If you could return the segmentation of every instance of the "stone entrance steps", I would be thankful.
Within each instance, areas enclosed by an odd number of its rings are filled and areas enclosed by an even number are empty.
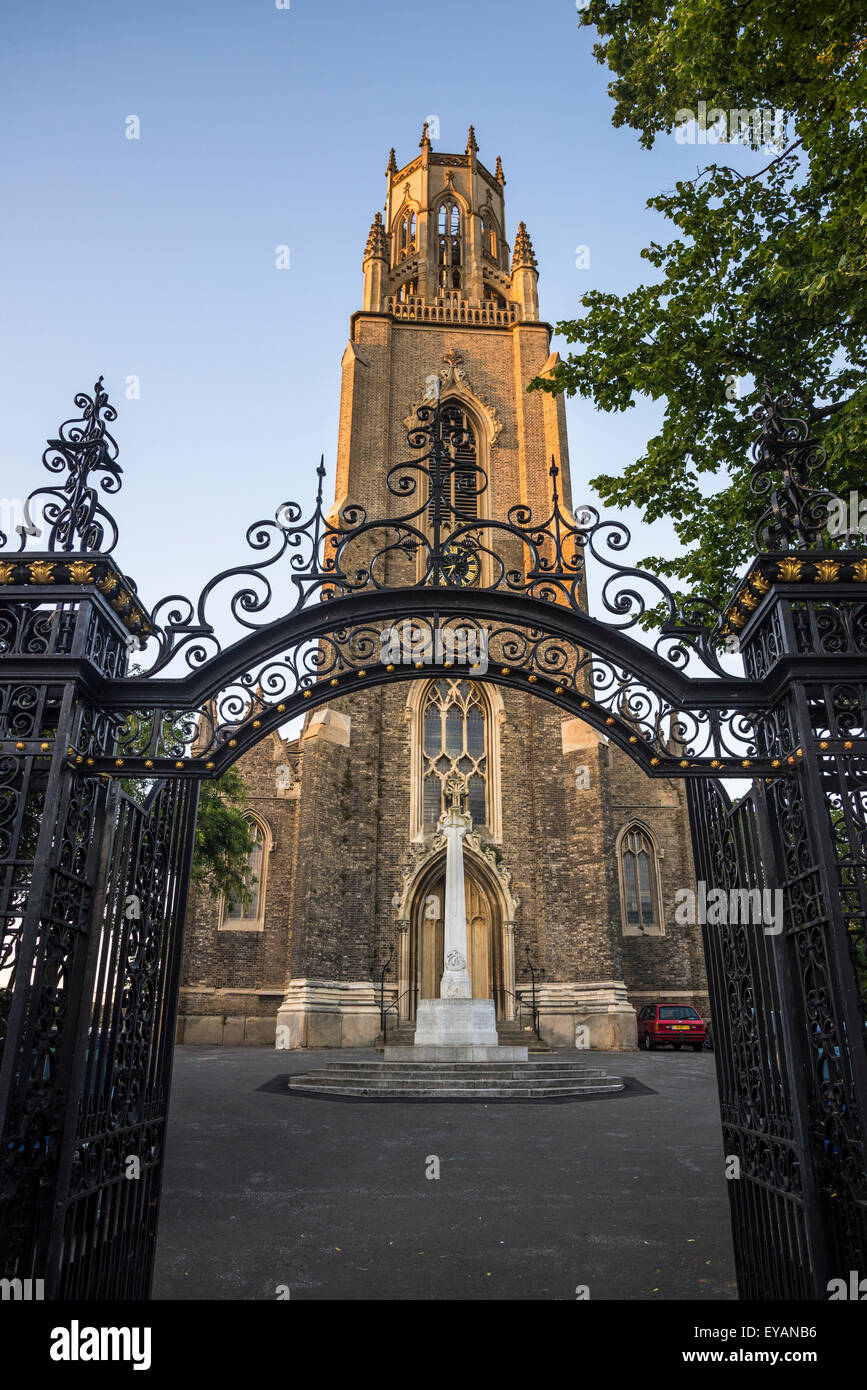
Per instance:
[[[521,1027],[517,1022],[508,1020],[497,1021],[497,1031],[499,1043],[505,1046],[523,1045],[527,1046],[529,1053],[540,1054],[552,1054],[552,1049],[548,1044],[536,1036],[531,1027]]]
[[[415,1022],[402,1022],[396,1027],[389,1027],[386,1038],[381,1031],[374,1044],[376,1050],[383,1051],[387,1041],[387,1046],[400,1045],[406,1046],[414,1044],[415,1030]]]
[[[484,1099],[530,1098],[540,1099],[617,1093],[623,1089],[623,1080],[583,1063],[559,1060],[548,1062],[421,1063],[401,1062],[332,1062],[317,1070],[290,1078],[287,1084],[290,1090],[304,1093],[375,1098]]]

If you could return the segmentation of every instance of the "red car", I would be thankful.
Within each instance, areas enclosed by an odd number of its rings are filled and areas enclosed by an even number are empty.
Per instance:
[[[692,1006],[679,1004],[650,1004],[641,1009],[637,1016],[638,1044],[651,1051],[658,1045],[669,1044],[677,1051],[684,1045],[691,1045],[694,1051],[701,1051],[705,1043],[706,1027],[702,1018]]]

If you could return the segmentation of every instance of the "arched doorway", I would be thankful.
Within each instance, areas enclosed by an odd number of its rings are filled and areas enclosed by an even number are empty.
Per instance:
[[[485,882],[481,873],[474,869],[471,855],[465,853],[464,860],[468,948],[468,966],[474,998],[494,998],[498,1019],[504,1015],[503,922],[501,908],[496,895]],[[411,982],[410,1017],[414,1017],[418,998],[438,998],[440,982],[444,967],[445,858],[441,856],[419,885],[414,896],[410,917],[409,977]]]

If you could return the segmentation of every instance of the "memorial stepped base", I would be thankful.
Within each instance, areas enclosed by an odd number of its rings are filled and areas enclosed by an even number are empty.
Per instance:
[[[514,1021],[503,1020],[496,1023],[499,1043],[504,1046],[526,1046],[529,1052],[535,1054],[551,1054],[552,1050],[547,1043],[537,1037],[530,1027],[524,1028]],[[375,1042],[375,1049],[382,1052],[387,1042],[387,1046],[405,1046],[414,1044],[415,1034],[415,1022],[403,1021],[395,1028],[389,1027],[386,1041],[381,1032]]]
[[[327,1063],[320,1069],[290,1078],[287,1084],[293,1092],[366,1098],[474,1099],[544,1099],[611,1094],[623,1090],[623,1080],[582,1062],[559,1058],[549,1061],[503,1062],[358,1062],[342,1061]]]

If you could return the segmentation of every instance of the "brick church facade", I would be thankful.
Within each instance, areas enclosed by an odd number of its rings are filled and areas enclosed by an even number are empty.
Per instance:
[[[651,779],[592,727],[537,698],[477,678],[466,666],[450,679],[413,679],[337,699],[308,716],[297,738],[266,737],[236,764],[249,789],[247,812],[255,834],[253,900],[242,909],[198,891],[188,914],[178,1036],[182,1042],[320,1047],[371,1046],[380,1033],[381,972],[391,1025],[411,1031],[417,1000],[435,994],[442,969],[444,846],[437,829],[449,773],[462,773],[474,827],[465,844],[468,944],[474,996],[494,998],[503,1028],[527,1024],[533,963],[542,1036],[557,1046],[574,1046],[580,1024],[593,1048],[630,1048],[636,1044],[636,1011],[657,998],[708,1008],[700,928],[675,922],[675,892],[694,883],[684,784]],[[486,473],[485,515],[502,518],[517,501],[543,519],[550,511],[552,456],[560,469],[564,503],[572,506],[563,399],[525,390],[530,380],[552,369],[551,326],[539,319],[537,263],[524,223],[507,245],[502,162],[491,173],[480,160],[472,127],[464,155],[434,152],[425,127],[417,157],[400,169],[391,151],[384,213],[376,215],[365,249],[363,308],[352,315],[343,364],[334,512],[352,502],[382,516],[395,508],[386,486],[387,470],[408,457],[407,432],[434,376],[442,399],[461,408],[474,460]]]

